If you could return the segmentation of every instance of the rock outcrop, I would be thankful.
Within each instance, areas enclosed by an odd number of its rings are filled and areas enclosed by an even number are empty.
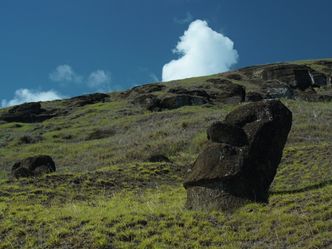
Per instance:
[[[71,106],[80,107],[91,104],[100,103],[106,102],[110,97],[109,95],[102,93],[92,93],[94,94],[89,94],[75,97],[71,98],[65,101]]]
[[[174,109],[179,108],[184,106],[201,105],[208,103],[207,99],[202,97],[185,94],[166,94],[168,95],[161,96],[160,99],[159,105],[160,109]]]
[[[275,65],[268,66],[263,70],[262,74],[262,78],[265,80],[278,80],[287,84],[293,88],[304,90],[312,85],[312,79],[310,75],[310,68],[306,66],[302,65],[290,64],[279,64]]]
[[[232,210],[240,206],[249,201],[268,202],[268,191],[275,175],[282,156],[282,152],[290,130],[292,121],[292,113],[279,100],[262,100],[264,101],[254,102],[240,107],[228,114],[223,122],[218,122],[211,125],[207,131],[209,142],[205,149],[201,152],[194,164],[185,177],[184,186],[187,190],[187,200],[186,207],[193,209],[203,209]]]
[[[254,102],[258,101],[263,100],[263,95],[261,93],[255,92],[247,92],[246,94],[245,101],[250,102]]]
[[[8,122],[13,122],[32,123],[41,122],[45,120],[49,119],[55,116],[56,115],[42,108],[40,102],[32,102],[30,103],[26,103],[12,107],[5,113],[4,113],[0,116],[0,120]]]
[[[183,85],[176,82],[165,84],[149,84],[135,87],[121,94],[122,97],[127,98],[130,103],[140,106],[151,111],[161,111],[167,109],[175,109],[185,106],[211,104],[236,104],[247,101],[254,102],[264,99],[301,99],[307,101],[332,101],[332,94],[323,95],[321,91],[313,90],[321,87],[325,87],[331,84],[331,75],[332,63],[328,61],[317,61],[318,68],[312,64],[301,64],[279,63],[265,65],[255,66],[243,68],[236,71],[219,74],[200,82],[200,79]]]
[[[310,73],[310,75],[312,79],[312,85],[315,87],[319,87],[327,85],[328,81],[327,76],[323,74],[313,70],[311,70]]]
[[[132,104],[141,106],[142,107],[150,111],[158,111],[160,110],[159,103],[160,105],[160,100],[157,96],[153,94],[147,93],[148,94],[137,95],[131,102]]]
[[[236,104],[245,101],[245,89],[242,85],[235,84],[228,80],[217,78],[211,78],[213,79],[208,79],[207,82],[209,82],[213,84],[214,89],[209,89],[208,93],[211,99],[215,102],[217,102],[229,104]]]
[[[136,97],[137,95],[148,94],[161,91],[166,88],[166,86],[162,84],[157,83],[153,83],[151,84],[147,84],[139,86],[134,87],[129,90],[122,93],[121,96],[126,98],[129,97]]]
[[[40,156],[35,156],[26,158],[15,163],[12,167],[11,173],[15,178],[26,177],[40,176],[40,175],[56,171],[55,163],[51,157],[46,155],[38,155]]]
[[[243,86],[233,83],[229,80],[217,78],[207,80],[208,84],[203,84],[200,86],[184,88],[185,87],[173,87],[165,90],[166,86],[159,84],[151,84],[131,89],[121,96],[128,97],[131,103],[135,105],[138,105],[151,111],[161,111],[165,109],[176,109],[184,106],[201,105],[209,103],[220,103],[233,104],[245,101],[245,89]]]
[[[259,87],[259,93],[261,93],[264,99],[276,99],[285,98],[292,99],[296,98],[308,101],[331,101],[332,97],[331,95],[323,95],[315,92],[314,88],[323,87],[329,85],[329,75],[331,70],[329,61],[319,61],[315,63],[321,66],[318,72],[310,65],[303,65],[283,63],[274,64],[250,67],[244,68],[239,70],[242,74],[246,75],[250,83]],[[247,99],[251,102],[250,95]]]
[[[294,92],[292,88],[287,84],[279,81],[280,80],[271,80],[264,82],[261,88],[261,90],[263,94],[265,99],[275,99],[286,98],[290,99],[293,98],[294,94]]]

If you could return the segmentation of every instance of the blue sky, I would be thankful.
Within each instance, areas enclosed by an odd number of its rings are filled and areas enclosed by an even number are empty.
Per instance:
[[[206,74],[217,70],[222,71],[255,64],[304,59],[332,57],[332,40],[331,19],[332,1],[328,0],[280,0],[276,1],[268,0],[151,0],[130,1],[126,0],[59,0],[55,1],[35,0],[1,0],[0,5],[0,99],[2,106],[41,99],[73,96],[91,92],[125,89],[138,84],[190,76],[195,72]],[[179,53],[174,53],[175,48]]]

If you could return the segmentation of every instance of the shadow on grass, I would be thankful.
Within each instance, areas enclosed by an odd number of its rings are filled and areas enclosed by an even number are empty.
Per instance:
[[[272,195],[289,194],[301,193],[304,192],[321,188],[329,185],[332,184],[332,179],[316,184],[301,188],[292,190],[288,190],[274,191],[270,191],[269,194]]]

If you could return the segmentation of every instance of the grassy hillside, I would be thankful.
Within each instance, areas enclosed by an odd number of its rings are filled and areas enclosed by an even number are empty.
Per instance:
[[[93,104],[74,108],[67,114],[38,123],[1,123],[0,129],[0,248],[332,248],[332,102],[307,102],[299,100],[281,100],[293,113],[293,124],[280,166],[272,186],[269,204],[249,204],[231,213],[192,211],[184,209],[186,193],[182,185],[183,176],[207,141],[206,128],[214,121],[219,120],[239,105],[226,104],[186,106],[177,109],[152,112],[133,104],[120,93],[111,93],[109,102]],[[50,154],[56,163],[57,172],[37,178],[15,179],[10,178],[10,168],[16,160],[38,154]],[[228,76],[223,74],[166,83],[167,87],[181,86],[186,88],[197,85],[204,85],[207,79]],[[66,100],[41,103],[44,108],[66,108]],[[167,156],[173,162],[149,162],[148,158],[155,153]],[[256,85],[247,80],[231,80],[250,89],[256,90]],[[332,87],[325,87],[319,91],[330,92]],[[298,62],[307,65],[312,61]]]

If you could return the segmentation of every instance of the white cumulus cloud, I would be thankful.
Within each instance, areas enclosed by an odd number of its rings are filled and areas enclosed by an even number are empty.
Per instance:
[[[65,65],[61,65],[57,66],[55,70],[51,73],[50,73],[49,77],[52,81],[64,83],[65,82],[75,82],[77,83],[81,81],[82,79],[83,78],[79,75],[75,73],[75,72],[70,65],[64,64]]]
[[[90,74],[87,80],[87,85],[91,88],[97,88],[104,87],[108,87],[111,81],[111,74],[108,72],[103,71],[105,70],[96,70]]]
[[[200,20],[194,20],[189,26],[188,30],[185,31],[173,52],[180,55],[180,58],[171,61],[163,66],[162,73],[162,81],[167,81],[191,77],[200,76],[223,72],[227,71],[238,61],[238,52],[234,48],[234,42],[226,36],[211,29],[206,21]]]
[[[40,91],[27,89],[18,89],[17,91],[16,89],[13,99],[9,100],[10,101],[4,100],[1,101],[1,105],[2,107],[6,107],[20,104],[28,102],[48,101],[60,99],[64,98],[65,97],[53,90],[44,91]]]

